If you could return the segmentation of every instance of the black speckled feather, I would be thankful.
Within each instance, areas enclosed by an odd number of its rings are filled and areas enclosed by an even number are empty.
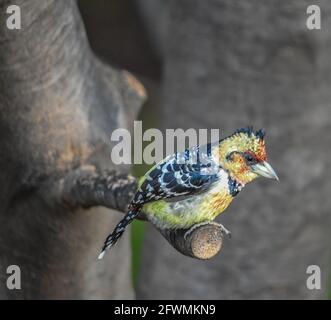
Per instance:
[[[192,149],[188,149],[183,152],[175,154],[153,168],[145,178],[133,201],[133,205],[142,204],[161,199],[184,198],[195,195],[199,193],[207,191],[218,179],[218,166],[210,159],[209,155],[201,154],[198,146]]]

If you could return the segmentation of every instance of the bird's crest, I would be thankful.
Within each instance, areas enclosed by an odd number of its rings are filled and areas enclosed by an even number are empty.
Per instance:
[[[233,134],[226,138],[221,142],[223,146],[222,150],[224,153],[228,153],[232,151],[238,151],[242,152],[249,151],[253,152],[259,159],[264,161],[267,157],[265,147],[265,131],[262,129],[255,131],[254,132],[253,127],[249,127],[245,128],[241,128],[236,130]]]
[[[249,127],[237,129],[232,136],[244,134],[248,136],[246,137],[258,139],[260,140],[264,140],[265,134],[265,133],[264,129],[260,129],[256,131],[255,132],[252,126],[249,126]]]

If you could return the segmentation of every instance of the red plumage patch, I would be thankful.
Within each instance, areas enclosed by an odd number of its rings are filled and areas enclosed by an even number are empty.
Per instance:
[[[267,156],[266,151],[265,144],[264,140],[260,140],[259,146],[257,151],[255,155],[258,161],[265,161],[267,160]]]

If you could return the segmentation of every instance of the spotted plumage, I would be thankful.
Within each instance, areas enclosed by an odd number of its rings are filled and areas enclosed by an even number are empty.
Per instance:
[[[114,245],[124,231],[127,226],[142,210],[150,222],[161,229],[171,229],[188,228],[198,223],[213,220],[228,207],[234,198],[243,188],[247,184],[259,176],[278,179],[274,171],[266,161],[266,156],[264,136],[264,130],[254,132],[252,128],[238,129],[230,136],[218,142],[204,146],[197,146],[174,154],[167,157],[147,172],[140,182],[140,186],[129,207],[129,211],[107,238],[103,247],[100,257],[104,254],[105,250]]]
[[[238,182],[234,179],[232,179],[229,175],[228,180],[228,184],[229,194],[233,197],[234,197],[240,192],[243,187],[243,185]]]
[[[218,180],[217,171],[213,172],[211,165],[217,165],[211,162],[205,163],[198,161],[194,164],[192,160],[185,160],[182,164],[178,158],[178,153],[172,156],[167,158],[150,171],[144,178],[138,191],[132,203],[135,204],[144,204],[155,200],[177,198],[181,196],[191,196],[203,192]]]

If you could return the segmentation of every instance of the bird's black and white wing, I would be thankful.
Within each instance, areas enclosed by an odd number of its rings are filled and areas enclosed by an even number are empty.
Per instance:
[[[132,203],[133,205],[141,204],[162,199],[170,199],[175,200],[189,197],[207,191],[218,179],[218,174],[219,168],[213,160],[204,153],[200,152],[199,145],[193,148],[185,150],[184,152],[178,153],[168,157],[149,171],[146,175]]]

